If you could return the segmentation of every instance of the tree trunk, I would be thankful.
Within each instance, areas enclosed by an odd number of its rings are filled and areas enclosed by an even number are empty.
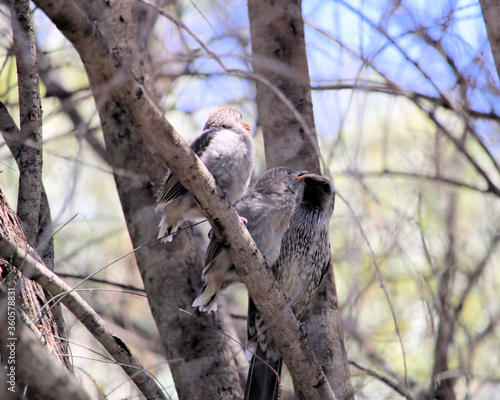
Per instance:
[[[4,364],[8,363],[7,345],[12,343],[4,340],[9,336],[7,330],[7,308],[3,308],[6,303],[6,293],[8,289],[15,290],[15,305],[18,313],[24,313],[26,321],[37,336],[44,343],[46,351],[41,346],[33,348],[33,334],[28,331],[24,323],[17,318],[15,323],[16,335],[19,339],[19,343],[15,343],[16,351],[16,377],[25,380],[17,382],[16,394],[20,397],[26,385],[29,399],[37,399],[42,397],[48,383],[38,379],[34,381],[30,380],[37,369],[33,367],[36,359],[36,366],[43,365],[53,365],[54,373],[59,375],[69,386],[77,391],[81,390],[73,379],[67,376],[70,374],[61,370],[71,366],[70,358],[65,356],[69,353],[64,342],[56,339],[60,334],[50,308],[41,312],[41,307],[47,303],[44,292],[38,284],[26,278],[20,273],[13,269],[8,260],[0,258],[0,267],[7,286],[1,283],[2,299],[1,324],[2,328],[0,341],[2,350],[1,355]],[[20,248],[27,249],[27,244],[19,220],[10,207],[4,195],[2,186],[0,184],[0,234]],[[20,354],[28,347],[32,348],[34,358],[27,357],[27,354]],[[61,364],[59,368],[54,364],[53,356],[58,357]],[[84,392],[78,392],[81,394],[76,398],[86,398]]]
[[[493,57],[495,64],[497,73],[500,77],[500,27],[499,23],[500,19],[500,5],[497,0],[480,0],[483,15],[490,45],[492,51]]]
[[[201,288],[201,275],[203,254],[197,230],[190,230],[176,236],[173,243],[165,244],[158,242],[140,249],[134,254],[143,280],[153,316],[159,331],[176,387],[180,399],[204,398],[209,399],[231,399],[242,396],[237,370],[226,337],[219,332],[220,324],[216,317],[203,314],[193,317],[180,310],[193,311],[191,304]],[[114,176],[128,229],[133,245],[137,247],[156,238],[159,219],[155,212],[156,194],[167,170],[160,156],[147,146],[118,103],[107,99],[107,93],[103,94],[101,89],[106,83],[100,80],[90,79],[91,87],[96,96],[109,162],[115,172]],[[131,65],[124,65],[132,70],[136,79],[147,87],[149,93],[155,96],[154,86],[144,45],[136,40],[139,36],[139,29],[131,1],[122,1],[94,8],[88,7],[86,11],[91,19],[99,21],[99,26],[105,26],[101,34],[115,45],[114,54],[125,63],[133,59]]]
[[[248,4],[252,47],[252,59],[254,71],[265,78],[282,91],[306,121],[310,129],[314,132],[314,119],[312,105],[310,79],[305,47],[304,28],[300,1],[279,0],[275,1],[249,0]],[[321,170],[317,150],[317,136],[309,137],[292,113],[265,85],[257,81],[257,102],[259,121],[264,136],[267,168],[278,166],[286,166],[295,170],[305,169],[317,173]],[[352,397],[352,391],[347,357],[345,349],[338,306],[333,269],[331,268],[304,318],[310,343],[338,399],[346,399]]]

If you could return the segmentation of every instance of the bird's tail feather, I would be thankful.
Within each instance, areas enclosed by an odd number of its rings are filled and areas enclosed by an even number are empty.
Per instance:
[[[262,351],[258,344],[256,353],[252,358],[249,369],[244,400],[277,400],[280,394],[281,389],[280,385],[281,381],[280,378],[282,366],[282,358],[280,357],[275,361],[266,358],[267,356],[267,352]]]
[[[159,225],[159,230],[158,239],[163,238],[162,241],[163,243],[167,242],[171,242],[173,237],[172,233],[174,229],[172,225],[168,223],[166,219],[167,219],[166,216],[163,216]]]
[[[200,311],[205,311],[209,313],[212,311],[217,311],[217,302],[218,296],[220,292],[220,288],[217,288],[212,282],[207,282],[203,288],[200,295],[196,298],[191,307],[199,307]]]

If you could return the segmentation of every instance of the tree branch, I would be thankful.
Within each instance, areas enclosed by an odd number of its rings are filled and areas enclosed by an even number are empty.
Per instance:
[[[500,28],[498,22],[500,19],[500,6],[496,0],[480,0],[481,7],[486,27],[488,37],[494,60],[496,68],[497,74],[500,78]]]
[[[407,391],[405,387],[397,383],[392,381],[386,377],[381,375],[374,371],[368,368],[353,360],[349,360],[349,363],[358,369],[377,379],[378,379],[387,385],[401,395],[409,400],[413,399],[409,392]]]
[[[36,248],[36,237],[38,233],[40,204],[42,189],[42,116],[41,102],[39,86],[38,65],[30,4],[28,0],[11,1],[11,15],[14,43],[14,48],[17,64],[21,129],[21,135],[15,139],[20,146],[19,165],[19,184],[17,214],[21,222],[28,243]]]
[[[50,354],[30,330],[18,317],[14,317],[16,297],[14,289],[8,289],[9,295],[0,296],[0,346],[2,358],[7,364],[7,373],[13,371],[14,380],[17,376],[29,386],[31,394],[35,393],[44,399],[49,400],[71,399],[78,400],[90,400],[91,396],[83,389],[75,378],[54,355]],[[15,364],[7,363],[11,356],[15,358]],[[9,331],[8,328],[15,328]]]
[[[446,98],[438,97],[424,94],[403,88],[395,83],[385,83],[363,80],[357,80],[356,82],[350,83],[342,82],[326,85],[316,85],[311,88],[313,91],[346,90],[355,90],[386,94],[397,96],[403,96],[412,100],[424,100],[433,103],[436,108],[439,107],[455,112],[456,111]],[[493,109],[489,112],[484,112],[468,108],[463,110],[473,118],[491,120],[500,122],[500,116]]]
[[[104,347],[136,384],[139,389],[147,399],[165,399],[163,392],[146,370],[121,339],[113,334],[107,325],[91,307],[77,294],[72,291],[73,289],[27,252],[18,248],[2,235],[0,239],[0,257],[8,260],[31,279],[35,280],[46,290],[54,296],[61,296],[61,301],[85,326]]]
[[[288,366],[297,388],[307,399],[333,399],[334,395],[323,373],[302,334],[300,326],[286,300],[267,267],[264,259],[233,207],[226,199],[222,190],[216,186],[212,176],[182,138],[164,118],[162,114],[147,95],[143,87],[139,85],[128,71],[120,67],[119,61],[112,56],[106,43],[96,28],[73,2],[61,0],[36,0],[35,2],[48,16],[75,47],[84,61],[89,78],[108,83],[106,90],[110,92],[114,99],[127,113],[131,121],[146,141],[159,151],[182,184],[190,191],[211,224],[218,239],[228,243],[231,257],[243,282],[247,287],[252,298],[266,320],[274,322],[268,326]],[[100,93],[94,93],[97,99],[101,98]],[[310,366],[305,370],[304,365]]]

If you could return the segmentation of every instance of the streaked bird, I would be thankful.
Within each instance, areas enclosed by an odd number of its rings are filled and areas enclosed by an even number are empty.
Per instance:
[[[249,191],[234,205],[240,217],[246,219],[246,225],[249,232],[270,266],[276,261],[279,255],[281,241],[288,227],[290,218],[296,204],[295,197],[297,188],[307,172],[294,172],[288,168],[278,167],[265,172],[256,183],[253,189]],[[240,281],[228,251],[219,243],[213,234],[205,255],[205,266],[203,272],[204,285],[200,294],[194,302],[192,307],[199,307],[201,311],[211,311],[217,309],[217,299],[220,293],[231,284]]]
[[[241,198],[250,181],[255,162],[255,148],[253,139],[247,131],[251,130],[249,125],[243,122],[241,113],[233,108],[220,108],[210,113],[202,133],[190,141],[190,147],[205,165],[214,178],[217,184],[225,190],[229,200],[232,204]],[[184,188],[175,175],[170,171],[167,175],[158,196],[156,209],[162,217],[159,227],[158,239],[163,237],[163,242],[172,241],[172,234],[183,221],[187,219],[204,218],[203,214],[188,191]]]
[[[329,223],[334,207],[334,192],[328,179],[320,175],[311,174],[304,178],[304,190],[302,200],[298,203],[290,220],[290,225],[282,240],[280,254],[272,269],[278,283],[282,285],[282,290],[289,296],[292,309],[299,320],[303,317],[311,300],[320,284],[329,267],[330,261]],[[248,321],[247,326],[248,332],[248,349],[254,353],[250,364],[245,395],[246,400],[272,400],[278,398],[279,391],[277,374],[281,374],[282,361],[281,356],[262,318],[251,299],[249,299]]]

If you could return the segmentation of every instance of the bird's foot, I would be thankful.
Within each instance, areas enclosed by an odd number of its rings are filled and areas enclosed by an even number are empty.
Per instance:
[[[305,339],[308,336],[306,328],[306,324],[300,321],[299,322],[299,328],[301,335],[301,337]]]
[[[290,303],[292,299],[291,296],[290,297],[287,293],[283,291],[283,295],[287,303]],[[281,285],[280,290],[282,286],[280,283],[279,285],[280,287]]]

